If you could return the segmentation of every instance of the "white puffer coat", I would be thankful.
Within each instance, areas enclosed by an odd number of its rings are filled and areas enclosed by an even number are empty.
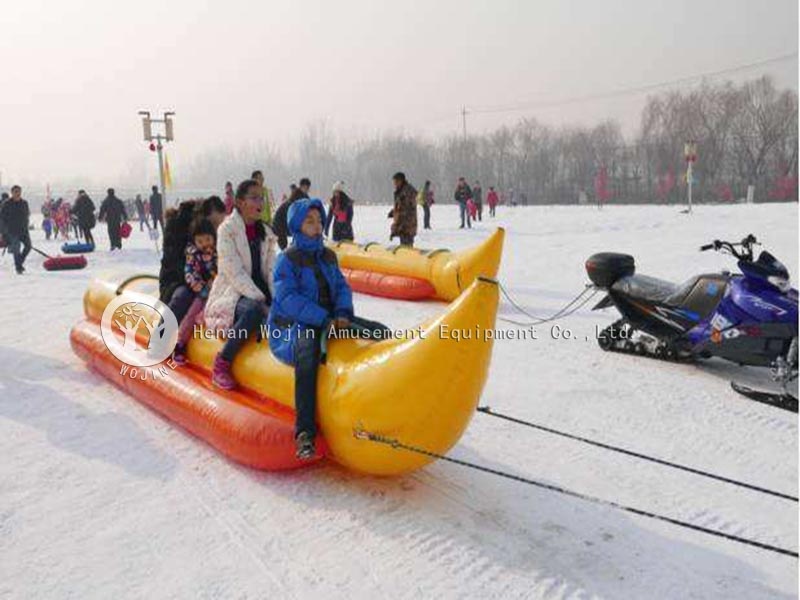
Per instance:
[[[245,223],[238,210],[234,210],[217,229],[218,274],[213,284],[205,307],[204,316],[206,326],[213,331],[226,330],[233,327],[235,311],[238,300],[243,296],[259,301],[265,301],[265,296],[253,281],[251,276],[252,268],[251,254],[246,234]],[[261,245],[261,273],[267,283],[270,293],[274,295],[273,278],[273,269],[277,254],[276,245],[277,237],[269,226],[265,226],[267,236]]]

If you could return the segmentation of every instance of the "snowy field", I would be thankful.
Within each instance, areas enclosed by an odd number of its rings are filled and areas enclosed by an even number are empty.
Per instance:
[[[120,278],[135,272],[157,273],[158,256],[138,225],[122,253],[109,254],[103,225],[96,229],[100,250],[89,257],[90,268],[77,272],[45,273],[38,255],[30,254],[27,275],[15,277],[9,255],[0,262],[0,598],[520,598],[797,598],[797,560],[441,462],[409,476],[391,479],[357,476],[328,462],[288,474],[261,473],[238,467],[87,370],[69,348],[68,330],[82,315],[81,295],[91,277]],[[728,388],[731,377],[762,383],[767,375],[714,360],[700,366],[665,364],[648,359],[602,352],[593,341],[595,330],[616,319],[614,312],[592,313],[586,308],[562,321],[578,339],[552,340],[549,327],[540,327],[538,341],[497,341],[482,403],[527,420],[795,495],[798,488],[797,415],[745,401]],[[418,246],[459,249],[474,245],[499,224],[508,229],[500,279],[514,297],[534,314],[552,313],[575,296],[585,283],[584,259],[593,252],[611,250],[635,254],[638,272],[678,281],[705,270],[736,269],[732,258],[696,249],[714,238],[737,240],[752,232],[787,265],[795,283],[798,273],[798,212],[794,205],[698,207],[690,217],[675,207],[569,207],[503,208],[471,230],[458,230],[454,206],[433,207],[434,231],[420,234]],[[797,549],[798,505],[477,414],[453,456],[769,544]],[[444,309],[444,304],[389,301],[358,295],[356,312],[398,326],[409,326]],[[356,237],[388,243],[386,207],[356,208]],[[33,243],[54,253],[61,242],[45,242],[37,230]],[[500,316],[526,320],[504,300]]]

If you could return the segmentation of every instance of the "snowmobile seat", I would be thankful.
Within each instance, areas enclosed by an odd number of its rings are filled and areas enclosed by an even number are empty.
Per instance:
[[[664,300],[665,304],[687,310],[697,314],[699,319],[705,318],[716,308],[723,296],[728,284],[729,277],[721,274],[703,274],[691,278],[681,285],[677,287],[676,291]]]
[[[585,267],[588,275],[593,284],[601,288],[609,288],[619,279],[626,276],[634,275],[635,271],[635,261],[632,255],[610,252],[601,252],[590,256],[585,263]]]
[[[611,290],[634,298],[656,303],[664,303],[665,300],[677,291],[678,285],[667,281],[644,275],[635,274],[619,279],[612,285]]]

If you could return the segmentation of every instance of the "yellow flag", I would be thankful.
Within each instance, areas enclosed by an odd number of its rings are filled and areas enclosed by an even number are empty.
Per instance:
[[[165,151],[164,158],[164,168],[163,166],[164,171],[163,175],[164,181],[164,185],[166,189],[171,189],[172,185],[171,172],[169,164],[168,156]]]

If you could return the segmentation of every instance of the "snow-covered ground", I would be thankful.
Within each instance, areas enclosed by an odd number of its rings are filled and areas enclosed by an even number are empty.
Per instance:
[[[9,255],[0,261],[0,598],[447,598],[794,598],[797,594],[797,560],[441,462],[409,476],[391,479],[358,476],[327,462],[289,474],[261,473],[238,467],[87,370],[69,348],[68,330],[82,315],[81,296],[90,277],[118,278],[133,272],[158,272],[154,245],[136,229],[122,253],[108,254],[103,225],[97,229],[100,250],[91,256],[88,270],[47,274],[37,254],[30,255],[26,276],[14,276]],[[739,369],[719,361],[691,367],[602,352],[593,340],[595,328],[614,320],[614,312],[592,313],[586,308],[562,321],[578,339],[552,340],[549,327],[540,327],[538,341],[497,341],[482,403],[529,420],[795,495],[798,488],[797,416],[738,398],[727,384]],[[500,224],[508,229],[500,279],[515,298],[534,313],[550,313],[571,299],[586,282],[583,260],[594,251],[613,250],[634,253],[639,272],[678,281],[705,270],[736,269],[730,257],[697,251],[698,246],[715,238],[739,239],[751,231],[787,265],[794,279],[798,273],[798,205],[698,207],[690,217],[674,207],[566,207],[504,208],[471,230],[457,230],[455,207],[434,206],[434,231],[420,234],[418,246],[470,247]],[[725,532],[796,550],[799,505],[477,414],[451,455]],[[442,304],[387,301],[358,295],[356,311],[397,326],[411,325],[444,309]],[[356,208],[356,236],[388,242],[385,207]],[[54,253],[59,245],[35,231],[34,243]],[[501,316],[525,319],[504,301]],[[742,377],[763,382],[767,377],[750,368]]]

